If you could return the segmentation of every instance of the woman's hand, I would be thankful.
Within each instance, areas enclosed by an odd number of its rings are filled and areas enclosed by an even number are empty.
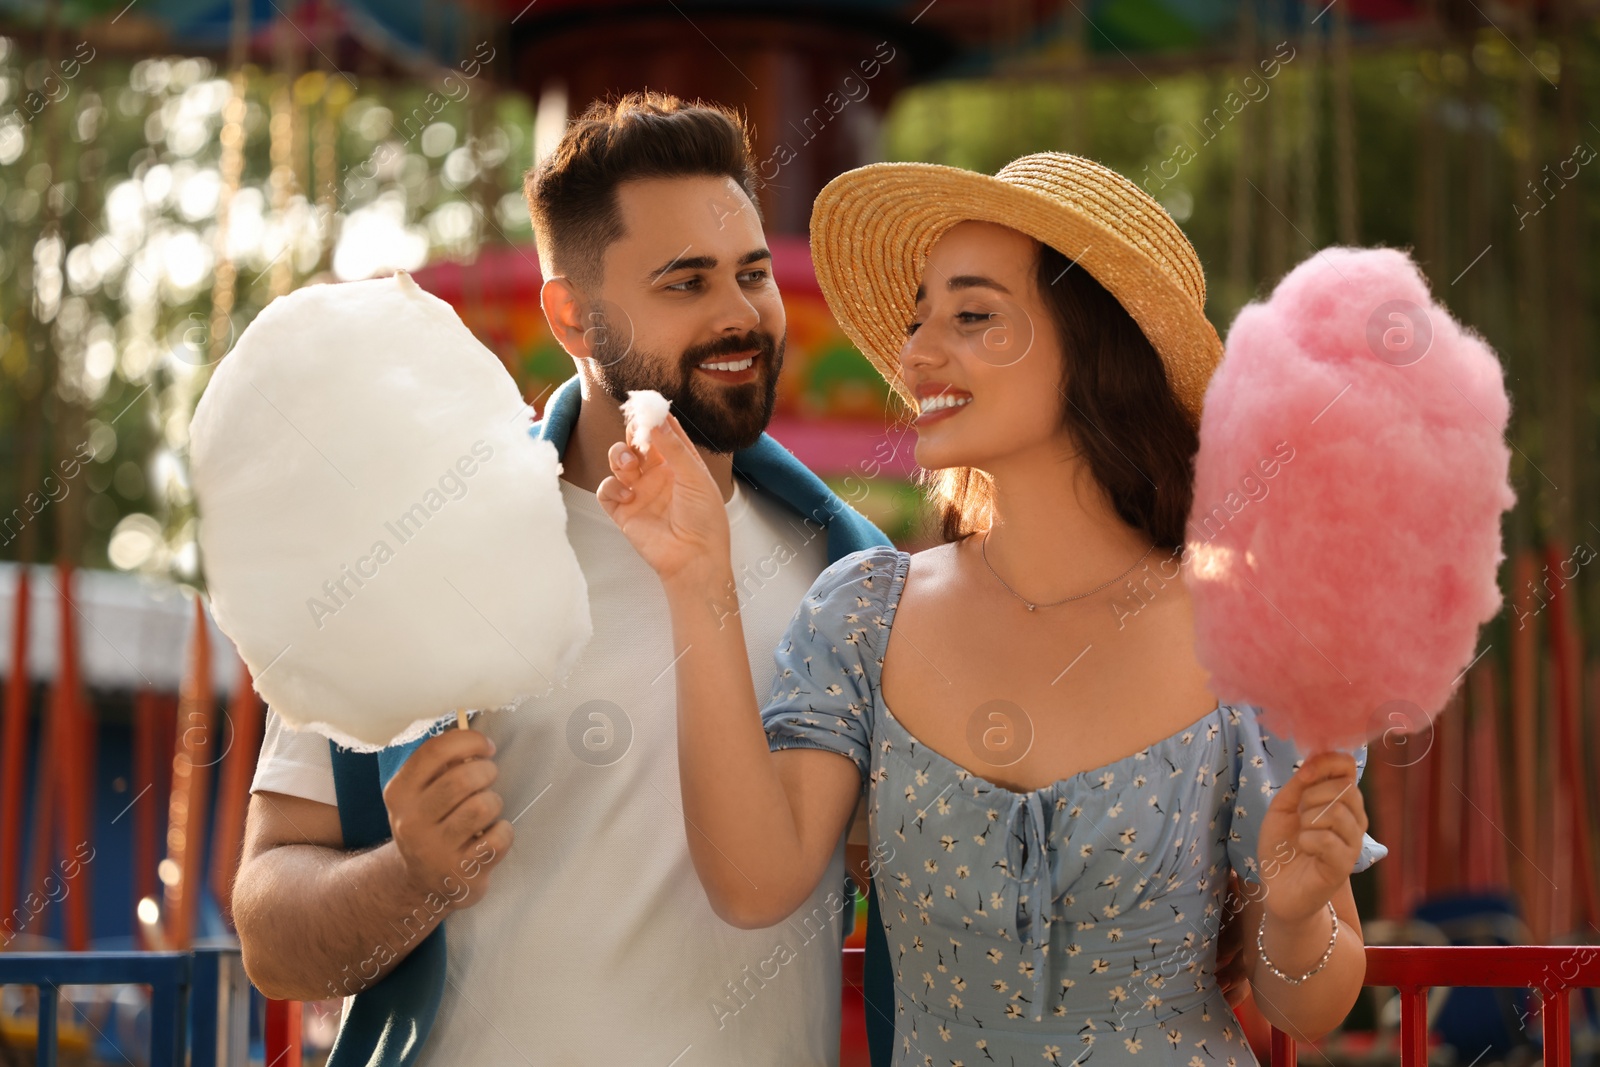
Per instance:
[[[1257,857],[1261,880],[1266,888],[1262,902],[1269,915],[1288,921],[1302,920],[1325,908],[1335,891],[1347,881],[1357,861],[1368,822],[1358,785],[1356,759],[1347,753],[1329,751],[1312,755],[1273,797],[1261,826]]]
[[[625,442],[614,443],[607,453],[612,475],[602,482],[596,491],[599,503],[665,584],[695,575],[700,567],[711,573],[717,565],[728,566],[730,538],[725,501],[712,475],[675,418],[669,413],[665,423],[651,432],[649,449],[642,458]]]

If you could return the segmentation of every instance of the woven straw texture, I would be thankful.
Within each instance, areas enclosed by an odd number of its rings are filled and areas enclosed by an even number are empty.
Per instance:
[[[1222,343],[1205,314],[1205,284],[1201,263],[1190,242],[1158,202],[1122,175],[1082,156],[1050,152],[1020,157],[992,176],[932,163],[879,163],[858,168],[836,177],[817,195],[810,228],[814,268],[822,292],[845,333],[880,371],[913,411],[918,405],[899,378],[899,353],[915,310],[914,294],[931,247],[945,231],[963,220],[987,221],[1011,227],[1055,248],[1092,274],[1130,312],[1163,360],[1171,389],[1197,428],[1208,382],[1222,354]]]

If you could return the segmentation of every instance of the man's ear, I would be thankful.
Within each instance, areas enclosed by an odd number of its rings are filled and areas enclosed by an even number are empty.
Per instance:
[[[569,355],[577,359],[589,358],[592,354],[592,343],[599,335],[590,331],[588,302],[565,276],[554,276],[545,280],[540,291],[540,302],[553,336]]]

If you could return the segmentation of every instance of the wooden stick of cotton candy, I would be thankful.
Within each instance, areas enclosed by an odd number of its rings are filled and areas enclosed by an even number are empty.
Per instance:
[[[630,390],[621,408],[628,430],[628,441],[635,450],[642,454],[649,450],[649,437],[652,431],[665,423],[669,411],[670,401],[655,390]]]
[[[1513,504],[1505,430],[1510,410],[1501,365],[1487,343],[1433,300],[1417,266],[1403,251],[1329,247],[1292,270],[1265,302],[1252,303],[1237,315],[1205,398],[1183,572],[1194,607],[1197,656],[1221,702],[1257,705],[1269,730],[1292,738],[1303,751],[1354,745],[1391,731],[1417,732],[1441,711],[1474,658],[1479,628],[1500,610],[1501,514]]]

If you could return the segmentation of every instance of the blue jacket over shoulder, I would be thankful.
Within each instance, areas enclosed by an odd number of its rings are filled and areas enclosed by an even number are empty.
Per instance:
[[[447,974],[446,923],[442,923],[378,983],[354,997],[329,1058],[327,1067],[407,1067],[414,1063],[437,1015]],[[886,535],[847,504],[779,442],[764,432],[755,444],[734,454],[733,469],[804,516],[826,527],[829,563],[870,546],[892,544]],[[334,780],[345,847],[352,850],[373,847],[392,837],[381,789],[424,739],[372,753],[355,753],[332,745]],[[869,893],[864,984],[871,1061],[881,1066],[890,1063],[893,1034],[893,989],[887,950],[875,893]],[[575,374],[553,391],[543,419],[532,424],[529,433],[552,442],[560,456],[564,454],[581,405],[580,378]]]

